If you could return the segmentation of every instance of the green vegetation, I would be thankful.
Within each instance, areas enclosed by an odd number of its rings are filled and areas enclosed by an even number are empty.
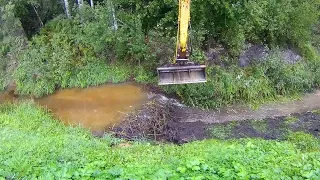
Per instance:
[[[267,121],[261,120],[253,120],[249,123],[252,125],[253,129],[254,129],[258,132],[265,133],[267,133],[268,129],[268,126]]]
[[[44,179],[109,179],[177,179],[181,178],[190,179],[268,179],[272,176],[276,179],[287,179],[291,178],[302,179],[320,179],[320,154],[319,139],[301,133],[293,135],[290,141],[269,141],[258,139],[247,139],[228,141],[209,140],[191,143],[180,146],[167,144],[155,146],[145,143],[134,143],[128,147],[123,147],[116,145],[122,142],[107,135],[100,139],[92,137],[89,132],[78,127],[67,127],[55,119],[46,111],[29,102],[16,105],[10,104],[0,105],[0,178],[31,179],[35,178]]]
[[[95,1],[94,9],[85,4],[79,8],[74,8],[71,12],[73,17],[67,18],[63,16],[63,9],[55,2],[45,4],[51,0],[38,0],[32,1],[16,0],[9,4],[5,1],[0,1],[5,7],[13,9],[10,17],[15,15],[16,19],[7,17],[6,22],[14,22],[18,17],[29,39],[29,44],[17,59],[19,67],[15,73],[14,80],[17,84],[17,91],[22,94],[30,94],[38,97],[52,93],[58,88],[85,87],[111,82],[115,83],[130,80],[134,80],[140,83],[156,83],[156,75],[155,68],[161,64],[167,63],[174,57],[175,39],[177,16],[177,1],[132,1],[122,0],[115,2],[108,0]],[[255,105],[268,101],[276,100],[280,97],[291,97],[311,90],[320,86],[320,59],[317,50],[319,43],[319,33],[317,28],[319,23],[319,0],[272,1],[268,0],[237,2],[230,0],[215,1],[209,0],[193,0],[192,5],[192,24],[191,35],[194,52],[191,59],[207,64],[205,53],[207,49],[215,48],[217,44],[225,48],[226,52],[221,58],[225,66],[211,65],[208,69],[208,83],[204,84],[182,85],[163,88],[169,93],[177,94],[187,105],[205,108],[215,108],[239,102]],[[257,44],[264,44],[273,50],[277,47],[292,47],[299,50],[304,57],[299,63],[293,64],[285,63],[279,55],[275,54],[271,56],[265,61],[243,68],[237,67],[237,57],[245,48],[248,43]],[[12,48],[0,43],[2,52],[6,57],[17,48]],[[9,9],[1,10],[1,14],[10,15]],[[1,61],[0,66],[6,67],[9,61]],[[1,77],[2,90],[7,83]],[[5,37],[14,37],[7,33]],[[0,37],[2,43],[7,41]]]
[[[287,137],[287,139],[291,142],[295,143],[298,148],[303,151],[306,150],[310,151],[315,151],[315,152],[319,151],[320,147],[320,144],[319,139],[313,138],[313,136],[308,134],[306,134],[302,132],[297,132],[295,133],[289,134]]]
[[[26,40],[24,36],[24,33],[20,23],[19,19],[15,17],[14,11],[14,6],[12,3],[8,3],[5,7],[1,5],[0,12],[0,91],[4,90],[13,80],[13,75],[15,68],[15,64],[23,50],[23,46]]]
[[[312,111],[312,113],[319,114],[320,114],[320,110],[316,110]]]
[[[319,85],[319,73],[315,66],[320,67],[320,61],[310,62],[304,61],[294,64],[288,64],[283,62],[278,55],[274,55],[267,60],[258,64],[244,68],[233,66],[226,69],[218,66],[212,67],[208,69],[208,82],[204,84],[198,84],[171,86],[166,88],[167,92],[176,93],[180,96],[184,103],[193,106],[198,106],[204,108],[212,108],[224,106],[232,104],[236,102],[245,102],[253,105],[277,99],[281,96],[284,97],[284,96],[288,97],[300,94],[304,92],[309,91]]]
[[[146,80],[144,73],[138,69],[139,65],[133,65],[143,63],[145,48],[134,43],[144,44],[137,39],[143,37],[134,32],[139,32],[139,25],[133,24],[138,27],[133,29],[125,27],[120,31],[115,32],[107,21],[109,9],[102,6],[97,6],[94,10],[87,8],[82,9],[74,19],[68,19],[58,18],[50,22],[41,30],[40,34],[34,37],[29,47],[20,61],[20,65],[16,73],[17,89],[21,94],[31,94],[37,97],[53,93],[58,88],[66,88],[79,87],[84,88],[90,86],[94,86],[109,82],[116,83],[126,81],[130,79],[137,71],[137,81],[142,81]],[[93,16],[85,18],[84,14],[93,14]],[[134,39],[133,43],[128,43]]]
[[[285,123],[289,125],[294,123],[298,121],[299,119],[297,117],[289,116],[284,119]]]
[[[94,138],[89,131],[78,127],[67,127],[53,118],[47,110],[41,108],[30,102],[0,105],[0,179],[167,179],[270,179],[320,179],[320,140],[305,133],[290,133],[289,125],[297,122],[296,118],[289,118],[275,125],[279,129],[273,130],[264,123],[256,121],[251,123],[252,127],[261,134],[271,132],[288,140],[285,141],[268,141],[260,139],[223,140],[208,140],[181,145],[163,144],[155,146],[147,142],[132,142],[129,147],[121,147],[123,140],[115,138],[107,134],[102,138]],[[155,69],[158,65],[170,62],[174,56],[176,26],[177,20],[177,0],[116,0],[94,0],[95,6],[72,4],[76,1],[69,1],[71,17],[66,17],[63,12],[67,10],[61,2],[68,1],[44,0],[0,0],[0,91],[16,81],[18,93],[38,97],[52,93],[59,88],[87,87],[108,83],[115,83],[132,80],[142,83],[156,83]],[[205,108],[215,108],[239,102],[255,105],[285,97],[295,96],[320,86],[320,63],[319,0],[292,0],[288,1],[258,0],[237,1],[231,0],[192,0],[192,26],[191,33],[193,48],[192,60],[208,64],[205,51],[220,45],[227,51],[221,55],[222,65],[209,65],[207,73],[209,83],[163,87],[169,93],[177,94],[187,105]],[[266,45],[271,49],[290,47],[299,51],[304,59],[295,64],[285,63],[279,54],[273,54],[263,61],[241,69],[237,64],[237,59],[248,43]],[[219,139],[229,139],[241,124],[229,123],[225,125],[217,125],[208,130],[213,137]]]
[[[215,125],[211,128],[209,130],[210,135],[214,138],[221,139],[225,140],[223,139],[231,138],[229,137],[233,134],[231,134],[233,130],[237,124],[238,123],[229,123],[225,124],[219,124]]]

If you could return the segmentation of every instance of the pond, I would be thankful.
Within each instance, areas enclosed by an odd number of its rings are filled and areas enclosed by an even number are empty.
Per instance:
[[[109,84],[96,87],[92,87],[84,89],[66,89],[57,91],[56,93],[39,99],[34,99],[37,103],[51,111],[55,117],[67,124],[77,125],[78,124],[93,131],[102,131],[107,128],[119,123],[126,114],[140,107],[147,99],[147,93],[142,90],[142,87],[133,83],[122,83],[120,84]],[[8,91],[0,95],[0,102],[9,101],[16,99],[22,99],[17,97]]]

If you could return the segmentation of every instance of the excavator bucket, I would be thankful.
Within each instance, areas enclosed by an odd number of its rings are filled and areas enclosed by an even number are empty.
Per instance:
[[[157,68],[158,76],[158,84],[161,85],[185,84],[198,83],[203,83],[207,81],[206,78],[206,71],[205,73],[206,66],[204,65],[171,65],[169,66],[159,67]]]

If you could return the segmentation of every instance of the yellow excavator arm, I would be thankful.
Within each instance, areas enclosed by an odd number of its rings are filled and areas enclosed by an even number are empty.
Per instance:
[[[158,84],[161,85],[186,84],[195,83],[204,83],[207,81],[206,76],[206,66],[193,62],[189,60],[188,41],[188,35],[190,19],[191,4],[191,0],[179,0],[179,6],[178,25],[176,53],[172,64],[168,64],[164,66],[157,68],[158,76]]]
[[[190,19],[190,11],[191,1],[189,0],[179,0],[179,6],[178,27],[178,35],[177,48],[176,52],[179,59],[187,59],[188,57],[187,53],[188,31]]]

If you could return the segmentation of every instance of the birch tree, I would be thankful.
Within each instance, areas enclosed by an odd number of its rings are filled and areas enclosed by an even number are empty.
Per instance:
[[[93,0],[90,0],[90,6],[93,7],[94,5],[94,4]]]
[[[110,8],[111,8],[111,12],[112,16],[111,14],[113,25],[114,30],[117,30],[118,29],[117,18],[116,20],[115,10],[113,5],[112,0],[109,0]]]
[[[78,5],[80,9],[83,5],[83,0],[78,0]]]
[[[44,24],[35,6],[36,5],[32,5],[34,12],[35,12],[40,24],[40,27],[43,27],[44,25]]]
[[[69,6],[69,4],[68,0],[64,0],[65,11],[68,18],[72,17],[71,16]]]

